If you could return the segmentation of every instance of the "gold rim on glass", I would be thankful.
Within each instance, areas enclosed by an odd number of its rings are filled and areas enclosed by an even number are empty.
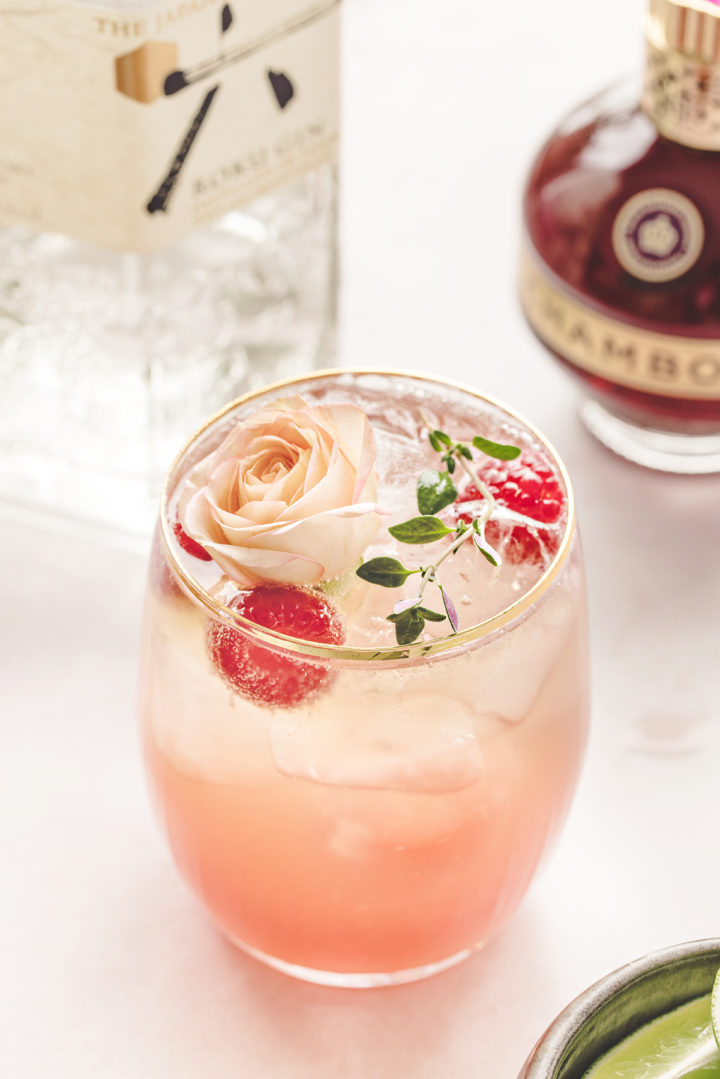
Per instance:
[[[521,415],[489,395],[481,394],[464,384],[440,377],[396,369],[354,368],[330,368],[272,383],[236,398],[215,414],[191,436],[176,456],[168,470],[161,494],[160,525],[166,556],[172,570],[191,594],[216,618],[234,628],[242,628],[253,639],[286,652],[332,661],[353,661],[386,663],[420,659],[461,649],[467,644],[490,635],[511,622],[535,604],[555,580],[567,557],[575,531],[575,510],[573,489],[565,466],[552,445],[536,427]],[[554,558],[536,583],[514,602],[495,615],[456,633],[429,641],[378,649],[366,648],[360,649],[328,644],[318,645],[259,626],[219,601],[196,581],[174,554],[171,539],[168,513],[169,483],[184,457],[203,435],[227,414],[254,399],[303,384],[342,377],[380,376],[433,384],[461,392],[498,410],[526,430],[550,455],[564,483],[567,502],[567,519],[563,536]]]

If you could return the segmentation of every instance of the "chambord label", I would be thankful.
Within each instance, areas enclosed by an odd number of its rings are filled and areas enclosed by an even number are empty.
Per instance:
[[[627,272],[638,279],[650,282],[666,282],[680,277],[694,266],[702,252],[705,234],[703,220],[696,206],[684,194],[665,188],[652,188],[638,192],[626,201],[616,216],[611,233],[612,246],[618,261]]]
[[[667,397],[715,400],[720,399],[720,338],[693,338],[648,331],[599,313],[555,284],[549,274],[530,253],[525,252],[521,265],[520,295],[524,312],[533,330],[548,348],[575,366],[616,384]]]
[[[335,158],[338,133],[339,38],[339,0],[174,0],[125,6],[120,10],[63,0],[0,0],[0,78],[13,108],[0,111],[0,225],[21,224],[40,231],[59,232],[105,247],[146,252],[161,249],[195,229]]]

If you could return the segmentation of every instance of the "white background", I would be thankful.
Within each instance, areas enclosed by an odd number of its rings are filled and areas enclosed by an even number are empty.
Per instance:
[[[592,442],[575,417],[576,390],[537,345],[520,319],[514,293],[522,177],[534,148],[562,110],[640,62],[642,1],[612,0],[591,7],[568,0],[521,0],[492,6],[482,0],[345,0],[342,361],[349,364],[420,368],[485,388],[530,416],[556,443],[575,481],[589,573],[593,643],[593,733],[576,801],[554,857],[505,931],[475,958],[424,983],[373,992],[329,990],[295,982],[240,955],[207,924],[173,869],[147,804],[135,731],[135,669],[145,554],[0,521],[2,717],[0,756],[0,1076],[4,1079],[331,1079],[514,1079],[535,1038],[568,1000],[606,971],[649,950],[696,937],[720,934],[720,858],[717,851],[720,741],[720,478],[664,478],[621,462]]]

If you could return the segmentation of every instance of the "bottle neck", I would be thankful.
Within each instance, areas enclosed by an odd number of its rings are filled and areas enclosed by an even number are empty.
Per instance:
[[[660,47],[648,39],[647,45],[642,107],[661,135],[682,145],[705,150],[720,151],[720,64],[709,64],[667,47]]]

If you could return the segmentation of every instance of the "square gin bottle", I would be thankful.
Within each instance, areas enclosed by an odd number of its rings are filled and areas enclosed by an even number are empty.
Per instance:
[[[0,77],[7,107],[0,113],[0,500],[7,510],[141,534],[150,527],[160,479],[176,447],[207,413],[251,388],[300,373],[332,358],[336,311],[339,12],[337,0],[285,0],[224,4],[214,0],[114,0],[99,4],[81,0],[29,0],[21,6],[0,0]]]

